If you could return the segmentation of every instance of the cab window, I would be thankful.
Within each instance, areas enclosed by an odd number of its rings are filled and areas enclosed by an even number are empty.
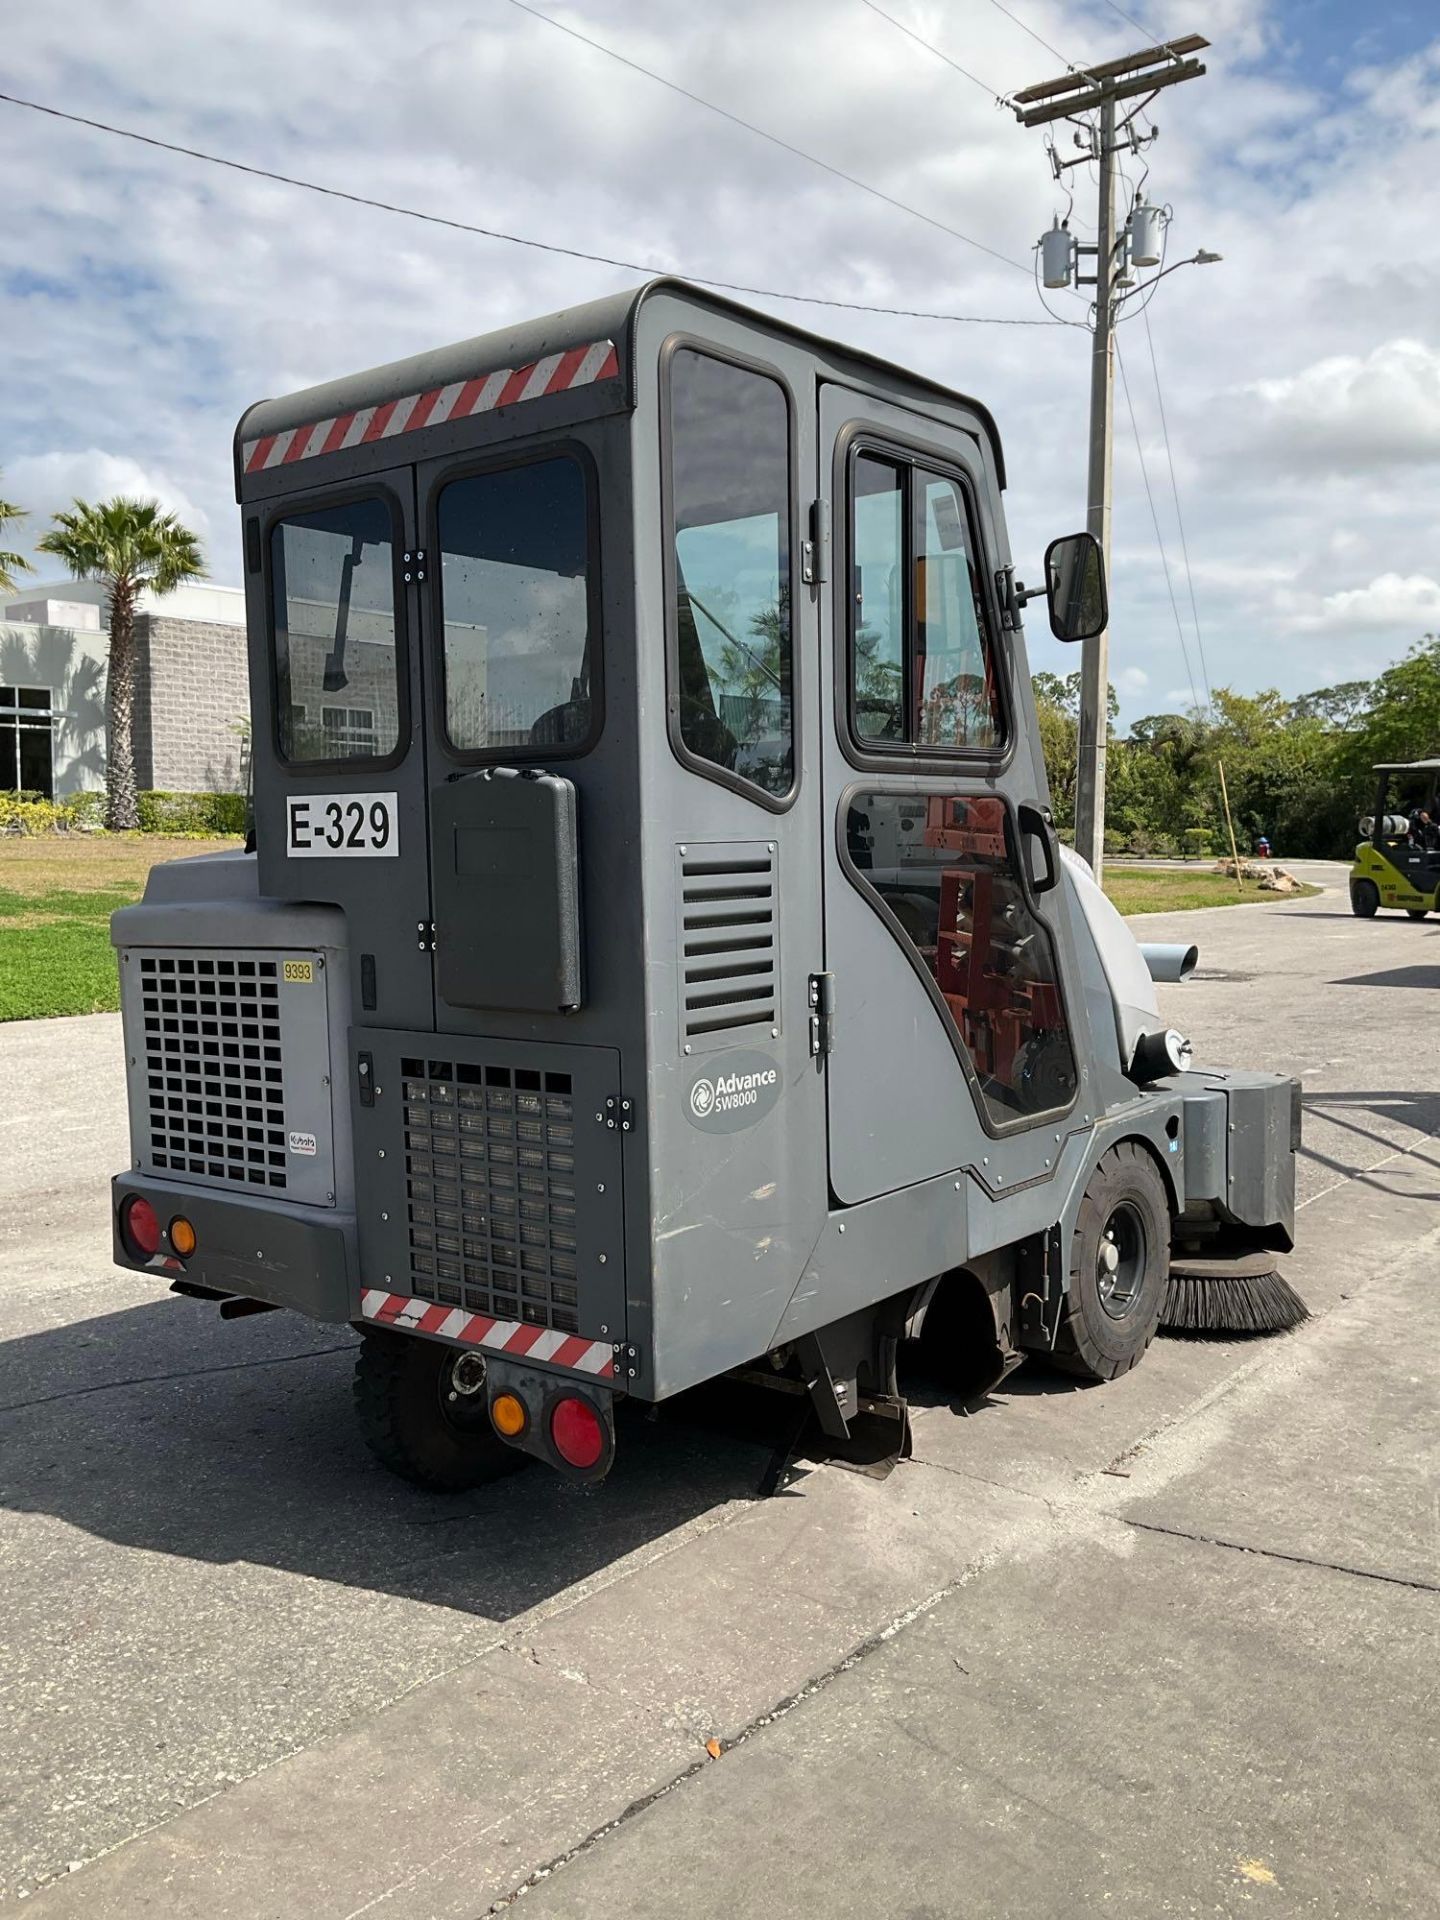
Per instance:
[[[673,533],[672,684],[681,752],[779,799],[789,794],[794,782],[790,520],[790,427],[787,397],[780,383],[768,375],[686,348],[675,351],[669,362],[670,506]]]
[[[387,757],[400,742],[400,682],[394,585],[394,521],[391,505],[377,497],[285,517],[273,526],[270,537],[273,640],[279,745],[283,758],[292,763],[345,761]]]
[[[574,457],[561,455],[461,477],[442,487],[437,508],[442,613],[446,730],[451,745],[460,752],[494,753],[524,749],[575,750],[590,741],[594,720],[590,513],[586,472]]]
[[[973,526],[964,490],[958,479],[913,462],[866,450],[854,455],[851,472],[849,687],[852,733],[858,745],[925,754],[994,752],[1003,742],[1003,719]]]
[[[1078,1087],[1076,1067],[1051,933],[1032,908],[1007,831],[1005,802],[997,796],[918,790],[900,792],[853,792],[847,811],[847,853],[854,876],[883,903],[940,995],[952,1036],[968,1059],[991,1123],[997,1126],[1070,1107]]]

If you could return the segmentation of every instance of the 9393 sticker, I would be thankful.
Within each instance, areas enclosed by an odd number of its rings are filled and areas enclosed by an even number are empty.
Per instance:
[[[289,795],[286,802],[286,853],[288,858],[397,857],[399,852],[397,796],[395,792]]]

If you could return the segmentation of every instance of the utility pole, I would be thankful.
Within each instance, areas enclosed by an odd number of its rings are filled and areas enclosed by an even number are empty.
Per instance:
[[[1201,35],[1188,36],[1024,89],[1011,97],[1017,117],[1026,128],[1067,118],[1076,122],[1079,157],[1063,161],[1050,149],[1056,179],[1068,168],[1098,162],[1097,238],[1093,247],[1075,243],[1061,227],[1041,241],[1047,286],[1069,286],[1072,267],[1083,254],[1095,257],[1093,282],[1076,273],[1077,284],[1095,286],[1091,367],[1086,526],[1101,545],[1108,584],[1110,572],[1112,510],[1114,334],[1120,290],[1131,285],[1130,266],[1159,264],[1149,251],[1158,228],[1157,210],[1137,204],[1117,225],[1116,158],[1124,150],[1137,151],[1148,139],[1134,131],[1133,121],[1158,90],[1204,74],[1205,66],[1191,56],[1209,45]],[[1109,680],[1109,630],[1082,644],[1075,831],[1076,849],[1099,877],[1103,867]],[[1137,216],[1151,216],[1142,251],[1132,241]],[[1117,114],[1118,101],[1138,100],[1122,119]],[[1064,233],[1063,246],[1047,246]]]

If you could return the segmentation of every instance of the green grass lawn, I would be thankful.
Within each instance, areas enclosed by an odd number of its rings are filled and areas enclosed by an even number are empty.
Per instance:
[[[119,1005],[116,959],[109,941],[109,915],[140,898],[152,864],[240,845],[239,840],[172,840],[150,835],[0,838],[0,1022],[115,1010]]]
[[[239,845],[238,840],[169,840],[154,835],[0,838],[0,1022],[115,1010],[118,1006],[117,968],[107,926],[111,912],[140,898],[151,864]],[[1106,871],[1105,890],[1123,914],[1158,912],[1280,898],[1247,881],[1239,892],[1231,879],[1202,870],[1110,868]]]
[[[1203,870],[1163,869],[1138,869],[1106,865],[1103,882],[1105,892],[1122,914],[1174,911],[1264,901],[1275,902],[1312,896],[1322,890],[1312,885],[1302,885],[1297,894],[1281,895],[1262,889],[1258,882],[1246,880],[1239,887],[1231,877]]]

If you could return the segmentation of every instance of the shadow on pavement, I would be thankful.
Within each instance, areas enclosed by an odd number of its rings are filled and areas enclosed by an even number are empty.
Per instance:
[[[753,1498],[774,1452],[780,1414],[768,1396],[732,1396],[712,1387],[698,1421],[689,1419],[684,1395],[655,1420],[640,1408],[625,1409],[616,1469],[599,1489],[576,1488],[540,1465],[461,1496],[430,1495],[397,1481],[370,1459],[350,1406],[354,1341],[345,1329],[316,1329],[280,1313],[223,1325],[196,1303],[166,1299],[10,1340],[0,1347],[0,1507],[46,1515],[118,1544],[210,1563],[249,1562],[506,1620],[733,1500]]]
[[[1338,979],[1330,983],[1334,985],[1400,988],[1428,988],[1432,990],[1440,986],[1440,961],[1427,966],[1417,965]]]

